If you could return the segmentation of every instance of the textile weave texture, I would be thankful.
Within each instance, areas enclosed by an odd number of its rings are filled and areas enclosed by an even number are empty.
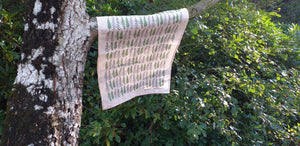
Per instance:
[[[181,9],[179,10],[172,10],[150,15],[120,16],[109,16],[97,17],[98,29],[98,53],[97,68],[98,80],[102,103],[103,110],[111,108],[129,100],[137,96],[149,94],[166,94],[170,92],[171,69],[175,54],[180,43],[189,18],[187,9]]]

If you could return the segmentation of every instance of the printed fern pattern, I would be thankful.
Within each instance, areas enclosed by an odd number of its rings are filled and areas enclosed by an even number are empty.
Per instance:
[[[97,17],[98,27],[98,63],[97,67],[99,87],[101,95],[103,109],[108,109],[131,99],[137,96],[148,94],[169,93],[170,89],[171,68],[174,57],[180,42],[188,21],[188,13],[186,9],[167,11],[151,15],[133,16],[121,16]]]

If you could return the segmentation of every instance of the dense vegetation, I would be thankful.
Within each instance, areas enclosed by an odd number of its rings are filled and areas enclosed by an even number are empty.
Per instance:
[[[300,23],[300,7],[299,0],[249,0],[254,3],[255,3],[256,7],[266,10],[268,12],[276,12],[281,15],[283,15],[283,17],[273,17],[273,20],[276,22],[282,22],[287,24],[294,23]]]
[[[97,41],[89,52],[86,68],[84,84],[82,125],[80,133],[80,139],[81,145],[107,145],[111,144],[136,145],[159,145],[163,144],[170,145],[227,145],[231,144],[246,145],[295,145],[300,144],[300,77],[299,73],[300,65],[300,52],[299,48],[300,36],[299,17],[287,14],[299,15],[298,10],[288,9],[284,12],[282,7],[280,12],[281,16],[275,12],[282,4],[286,7],[299,7],[294,0],[274,0],[270,3],[260,4],[265,1],[252,0],[253,4],[245,1],[222,1],[204,14],[190,21],[187,28],[174,62],[172,70],[171,94],[162,94],[150,95],[138,97],[115,108],[105,111],[101,111],[101,102],[98,88],[96,72]],[[17,6],[11,1],[4,1],[0,6],[1,25],[0,76],[0,122],[4,120],[5,102],[9,95],[16,72],[16,66],[22,38],[22,15],[18,15],[24,12],[24,5],[20,0]],[[122,1],[112,0],[108,2],[103,0],[87,0],[87,10],[91,16],[148,14],[170,9],[175,9],[192,5],[196,1],[175,0],[171,1],[157,0],[152,1],[144,0]]]
[[[0,137],[2,134],[2,123],[5,117],[6,103],[7,98],[8,98],[12,88],[13,83],[17,73],[17,65],[22,41],[23,23],[23,18],[24,14],[25,6],[23,2],[18,0],[5,0],[0,2],[0,124]],[[1,142],[1,137],[0,140]]]

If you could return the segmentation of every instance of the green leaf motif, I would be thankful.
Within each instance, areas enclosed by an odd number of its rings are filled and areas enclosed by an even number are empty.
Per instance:
[[[141,17],[140,20],[140,24],[142,29],[144,25],[143,26],[143,21]]]
[[[117,46],[117,42],[116,41],[114,47],[116,50]]]
[[[173,19],[173,25],[176,21],[176,16],[174,14]]]
[[[114,95],[112,91],[111,94],[111,99],[114,99]]]
[[[135,39],[137,35],[137,31],[135,29],[134,33],[134,37]]]
[[[159,19],[159,16],[157,14],[156,16],[157,20],[156,18],[157,26],[161,25],[160,24]]]
[[[112,94],[108,93],[108,97],[110,101],[112,100],[111,95]]]
[[[161,14],[160,16],[160,23],[162,26],[163,22],[163,18]]]
[[[124,94],[123,89],[122,87],[121,89],[121,94],[123,95]]]
[[[130,43],[129,39],[127,42],[127,47],[129,47]]]
[[[147,22],[145,16],[144,19],[144,27],[147,27]]]
[[[111,80],[109,83],[110,88],[113,89],[113,86]]]
[[[141,36],[140,35],[140,29],[137,34],[137,37]]]
[[[129,25],[130,27],[128,17],[126,17],[126,26],[128,29]]]
[[[121,20],[123,28],[125,28],[125,24],[123,16],[122,18],[122,22]]]
[[[111,45],[111,50],[113,50],[113,42],[111,42],[110,47]]]
[[[156,31],[156,27],[153,31],[153,35],[155,35]]]
[[[133,45],[134,41],[132,39],[131,44],[131,48]]]
[[[120,39],[123,39],[123,32],[121,32],[120,35]]]
[[[107,23],[108,29],[111,29],[112,26],[111,25],[109,18],[107,18]]]
[[[113,81],[113,88],[117,87],[116,86],[115,81]]]

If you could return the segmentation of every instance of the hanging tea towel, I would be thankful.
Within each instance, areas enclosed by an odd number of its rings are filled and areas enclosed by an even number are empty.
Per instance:
[[[140,95],[163,93],[165,94],[170,92],[171,67],[177,49],[181,40],[189,18],[187,9],[167,11],[151,15],[127,16],[111,16],[97,17],[98,29],[98,57],[97,64],[98,80],[101,96],[103,110],[108,109],[118,105]]]

